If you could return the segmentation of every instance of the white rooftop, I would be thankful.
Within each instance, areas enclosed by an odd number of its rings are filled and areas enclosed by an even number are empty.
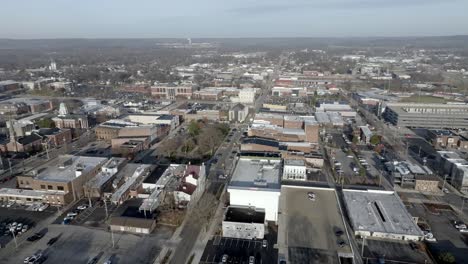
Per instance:
[[[262,189],[269,189],[280,190],[280,159],[276,158],[256,157],[241,157],[238,162],[229,185],[229,188]]]
[[[377,191],[369,190],[365,191],[359,190],[344,190],[343,192],[346,205],[353,227],[355,231],[362,231],[377,232],[391,234],[399,234],[417,236],[423,236],[422,232],[413,220],[400,199],[393,191]]]

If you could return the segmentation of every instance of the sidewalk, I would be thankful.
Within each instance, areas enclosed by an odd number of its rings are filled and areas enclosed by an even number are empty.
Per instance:
[[[209,227],[207,231],[206,232],[207,226],[204,227],[200,233],[190,255],[195,255],[191,264],[199,263],[202,257],[205,248],[208,242],[211,238],[221,222],[222,222],[224,213],[224,209],[223,208],[224,204],[220,202],[217,209],[214,217],[212,219],[210,224],[209,222]],[[221,197],[221,199],[223,199],[225,192],[224,193]]]

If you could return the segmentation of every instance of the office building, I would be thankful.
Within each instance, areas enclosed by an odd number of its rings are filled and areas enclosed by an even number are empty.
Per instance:
[[[468,129],[468,104],[429,104],[407,103],[390,103],[386,105],[383,116],[390,123],[398,127],[412,127],[429,128],[442,129],[446,128],[451,129]]]

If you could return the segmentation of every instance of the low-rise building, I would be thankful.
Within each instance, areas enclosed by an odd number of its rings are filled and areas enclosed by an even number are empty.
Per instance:
[[[280,193],[280,180],[281,162],[279,158],[273,158],[249,156],[241,156],[239,159],[227,189],[230,197],[230,204],[234,206],[248,206],[265,210],[265,219],[268,221],[277,221],[278,209],[278,204]]]
[[[447,175],[443,177],[454,187],[458,190],[464,193],[468,193],[468,161],[462,158],[458,153],[450,151],[438,151],[438,155],[434,166],[437,171],[442,175]]]
[[[222,233],[223,237],[227,237],[243,239],[263,239],[265,234],[265,213],[264,209],[248,207],[244,206],[229,206],[224,214],[224,218],[222,222]]]
[[[102,166],[108,158],[75,156],[69,155],[63,155],[47,163],[32,171],[33,174],[29,176],[18,176],[17,181],[18,187],[22,189],[31,189],[37,191],[42,191],[46,192],[43,199],[43,202],[54,205],[66,205],[85,196],[84,187],[85,183],[98,174]]]
[[[193,95],[193,90],[191,85],[181,85],[181,86],[174,84],[157,84],[159,85],[151,86],[151,94],[153,97],[165,99],[169,99],[173,100],[179,98],[187,99],[191,99]]]
[[[405,206],[395,192],[391,191],[365,190],[343,190],[344,200],[354,233],[357,236],[382,238],[383,239],[408,240],[418,241],[423,239],[423,233],[417,225],[417,219],[413,218],[406,209]]]
[[[298,180],[303,181],[307,180],[306,173],[306,165],[304,160],[300,159],[284,159],[283,172],[283,179],[286,180]]]

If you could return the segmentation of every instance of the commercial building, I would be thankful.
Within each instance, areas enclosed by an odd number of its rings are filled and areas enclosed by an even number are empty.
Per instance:
[[[343,190],[344,199],[348,215],[351,221],[352,227],[356,236],[373,237],[387,239],[420,241],[423,237],[423,234],[417,224],[417,219],[413,218],[406,209],[405,206],[398,196],[392,191],[366,190],[349,190]]]
[[[173,100],[179,98],[187,99],[191,99],[193,94],[193,91],[192,86],[186,85],[179,86],[175,84],[157,84],[159,85],[151,86],[151,95],[154,97],[164,99],[169,99]]]
[[[312,263],[353,263],[354,253],[350,245],[349,232],[346,227],[342,211],[335,190],[331,188],[303,187],[283,185],[281,189],[278,223],[278,257],[280,262],[295,264]],[[311,200],[310,195],[314,195],[314,200]]]
[[[146,125],[166,125],[170,127],[171,129],[175,129],[179,124],[179,117],[175,115],[159,114],[145,113],[141,113],[143,114],[131,114],[123,118],[131,122],[138,123]]]
[[[0,81],[0,92],[4,92],[17,90],[21,88],[21,84],[18,82],[11,80],[6,80],[4,81]]]
[[[112,231],[121,232],[125,232],[137,234],[149,234],[155,229],[156,225],[156,221],[153,219],[138,218],[134,217],[117,216],[115,217],[111,217],[109,221],[109,225]]]
[[[432,130],[427,130],[426,137],[427,140],[432,143],[433,147],[439,149],[453,149],[468,150],[468,139],[453,132],[449,130],[445,130],[431,129]]]
[[[226,211],[222,223],[222,233],[223,237],[227,237],[243,239],[263,239],[265,234],[265,213],[264,209],[255,208],[243,206],[229,206]]]
[[[110,140],[119,136],[119,132],[122,128],[131,127],[138,127],[138,124],[133,122],[129,122],[124,120],[116,119],[112,119],[101,124],[97,127],[96,127],[95,131],[97,139],[105,140],[110,141]]]
[[[383,116],[387,121],[398,127],[412,127],[431,128],[442,129],[446,128],[451,129],[468,129],[468,106],[467,104],[428,104],[406,103],[388,103],[385,108]]]
[[[86,182],[84,187],[84,191],[87,197],[91,197],[102,198],[105,193],[111,193],[112,187],[112,182],[117,173],[122,170],[122,169],[127,163],[126,159],[122,158],[118,158],[112,157],[103,165],[101,170],[96,176],[92,178],[87,182]]]
[[[232,102],[246,104],[252,104],[255,102],[256,88],[244,88],[246,89],[241,89],[239,92],[238,97],[232,97],[231,100]]]
[[[306,169],[305,161],[301,159],[286,159],[284,160],[283,173],[283,179],[286,180],[298,180],[303,181],[307,180]]]
[[[320,103],[320,106],[316,108],[316,112],[326,112],[326,113],[330,112],[334,112],[339,113],[342,117],[347,118],[355,118],[357,114],[357,113],[349,104],[337,102],[332,102],[334,103]]]
[[[361,141],[366,144],[370,144],[370,140],[373,134],[369,127],[367,126],[359,126],[360,138]]]
[[[416,175],[415,184],[415,190],[418,191],[425,193],[438,193],[441,191],[439,187],[440,180],[437,176],[431,175]]]
[[[265,211],[265,219],[268,221],[277,221],[278,205],[278,201],[280,194],[280,180],[281,162],[279,158],[272,158],[249,156],[241,156],[239,159],[227,189],[230,197],[230,204],[234,206],[247,206],[266,210]]]
[[[435,164],[436,168],[441,175],[446,175],[446,180],[454,187],[458,190],[464,193],[468,193],[468,161],[462,158],[458,153],[450,151],[438,151],[438,155]]]
[[[84,187],[85,183],[98,174],[102,166],[107,160],[107,158],[77,156],[67,155],[63,155],[47,163],[33,171],[31,176],[17,176],[18,187],[22,189],[30,189],[40,191],[47,191],[43,201],[44,202],[55,205],[64,205],[81,198],[85,196]]]

